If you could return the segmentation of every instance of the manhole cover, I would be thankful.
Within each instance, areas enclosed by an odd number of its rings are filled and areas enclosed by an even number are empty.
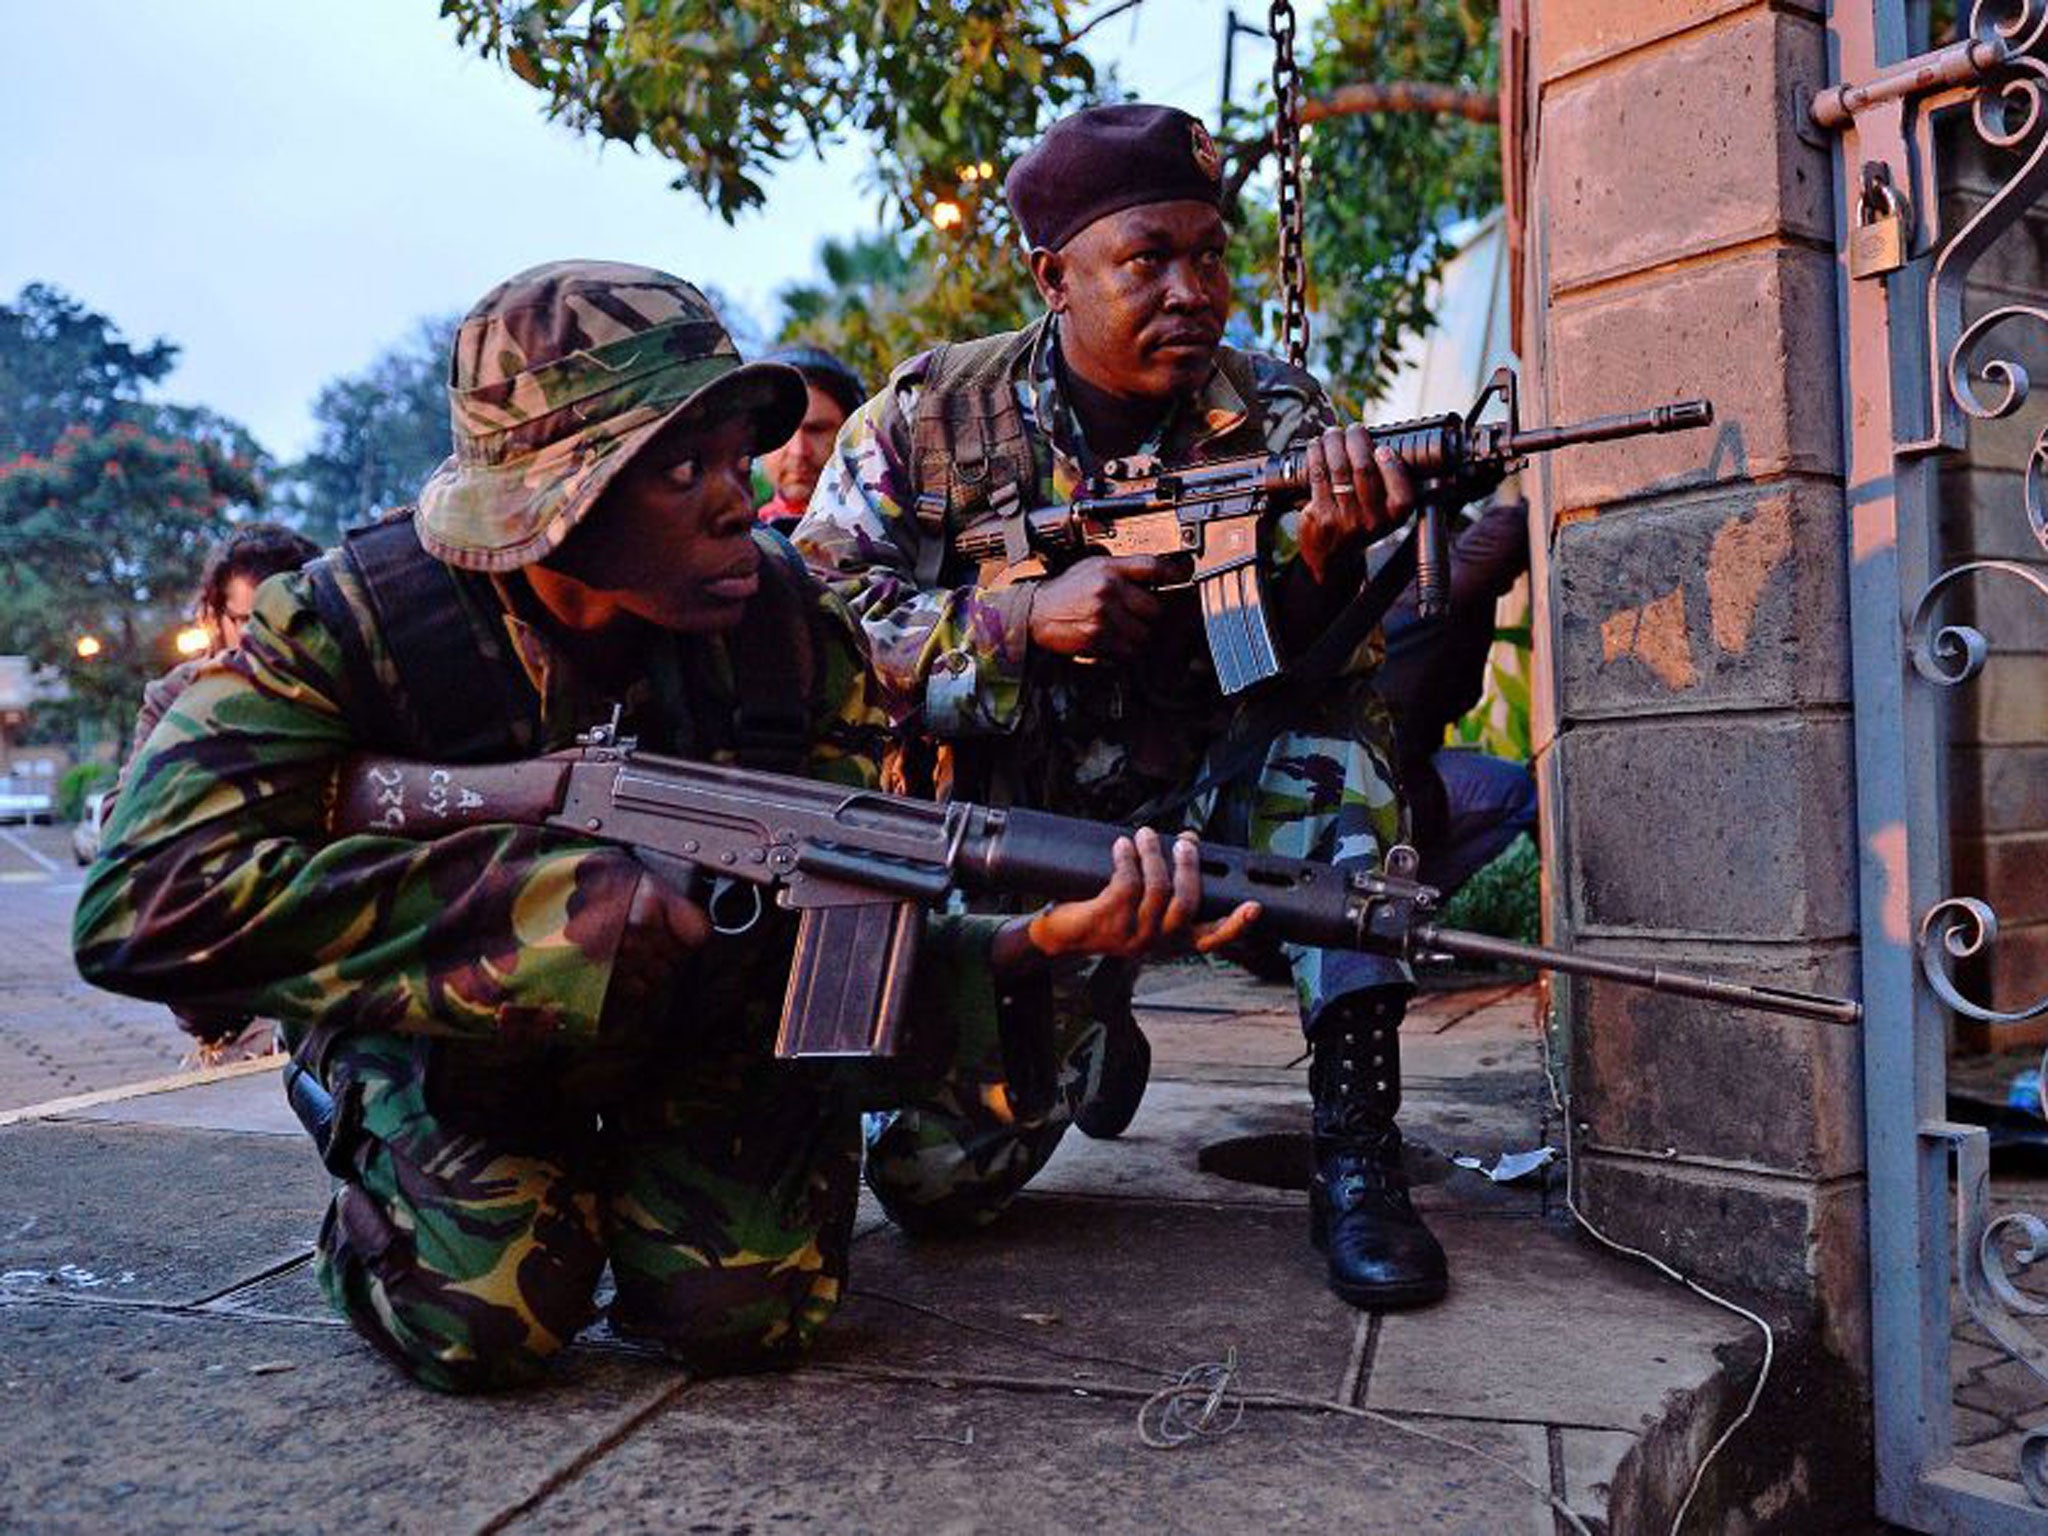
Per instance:
[[[1309,1186],[1313,1165],[1310,1135],[1298,1131],[1238,1137],[1206,1145],[1198,1152],[1197,1165],[1200,1170],[1236,1182],[1277,1189],[1305,1191]]]

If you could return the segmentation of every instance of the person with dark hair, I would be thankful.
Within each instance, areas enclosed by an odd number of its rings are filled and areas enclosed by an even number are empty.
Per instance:
[[[101,813],[104,824],[113,814],[112,799],[128,781],[129,769],[161,719],[207,665],[219,655],[237,646],[254,607],[257,588],[271,576],[297,570],[321,552],[314,542],[278,522],[258,521],[238,525],[210,551],[203,568],[192,609],[194,618],[209,634],[208,650],[182,662],[145,686],[129,749],[113,792]],[[261,1054],[270,1049],[270,1025],[245,1011],[172,1007],[173,1018],[195,1043],[188,1065],[213,1065],[243,1056]]]
[[[128,756],[132,759],[174,701],[212,657],[237,645],[254,605],[256,589],[271,575],[297,570],[320,553],[318,545],[290,528],[276,522],[258,521],[239,525],[211,551],[203,568],[193,607],[194,618],[208,632],[210,643],[205,654],[188,659],[145,686]]]
[[[1436,620],[1421,619],[1412,582],[1384,617],[1385,658],[1376,676],[1376,689],[1393,715],[1403,789],[1410,803],[1414,843],[1422,857],[1421,878],[1448,896],[1537,822],[1537,790],[1528,766],[1469,749],[1443,746],[1450,727],[1480,702],[1498,601],[1530,567],[1526,501],[1506,500],[1490,504],[1463,529],[1452,548],[1448,612]]]
[[[756,468],[757,493],[768,492],[757,508],[758,519],[787,534],[805,511],[844,421],[866,400],[867,389],[857,373],[840,359],[817,347],[799,345],[778,348],[763,359],[796,368],[806,382],[808,399],[802,423],[787,441],[760,456]]]

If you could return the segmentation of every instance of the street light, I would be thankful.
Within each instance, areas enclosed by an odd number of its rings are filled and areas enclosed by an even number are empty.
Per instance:
[[[962,222],[962,211],[958,203],[948,199],[942,199],[934,204],[931,214],[931,220],[935,228],[942,231],[956,227]]]
[[[95,636],[89,633],[78,636],[74,647],[76,655],[83,660],[89,660],[101,654],[103,649],[102,642]]]
[[[211,642],[210,634],[204,627],[193,625],[179,629],[174,638],[174,648],[180,656],[189,658],[201,655],[207,651]]]

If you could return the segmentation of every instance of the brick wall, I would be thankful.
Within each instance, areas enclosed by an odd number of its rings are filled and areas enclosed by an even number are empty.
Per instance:
[[[1827,79],[1819,5],[1702,0],[1531,0],[1523,347],[1536,409],[1562,420],[1702,394],[1717,408],[1713,430],[1560,453],[1528,477],[1538,525],[1539,765],[1545,791],[1549,919],[1558,937],[1602,953],[1845,993],[1855,984],[1854,814],[1829,148],[1799,132],[1798,105]],[[1859,1033],[1597,984],[1560,986],[1582,1204],[1602,1227],[1699,1275],[1820,1323],[1827,1347],[1861,1360],[1865,1285]]]

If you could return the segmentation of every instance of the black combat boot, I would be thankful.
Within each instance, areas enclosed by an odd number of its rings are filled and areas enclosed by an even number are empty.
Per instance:
[[[1403,991],[1377,988],[1332,1002],[1316,1025],[1310,1074],[1315,1169],[1311,1184],[1311,1240],[1327,1256],[1330,1288],[1342,1299],[1360,1308],[1379,1309],[1425,1305],[1442,1298],[1448,1285],[1444,1251],[1412,1207],[1402,1163],[1402,1137],[1393,1120],[1400,1103],[1398,1026],[1406,1006]]]

